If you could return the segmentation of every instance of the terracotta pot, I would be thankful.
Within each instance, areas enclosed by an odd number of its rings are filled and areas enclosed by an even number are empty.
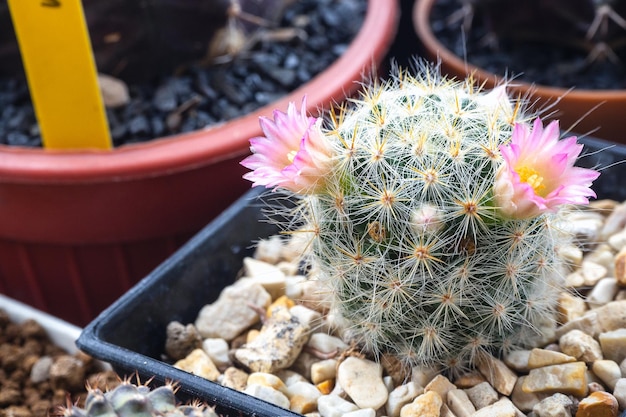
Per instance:
[[[626,143],[626,136],[623,132],[623,122],[626,105],[626,90],[597,90],[575,89],[570,91],[566,89],[526,83],[515,80],[511,85],[510,91],[519,92],[524,96],[531,94],[531,102],[537,100],[537,109],[553,104],[552,110],[557,111],[550,117],[558,118],[562,129],[569,129],[580,134],[591,134],[596,137],[620,143]],[[436,0],[416,0],[413,11],[413,20],[414,28],[428,58],[434,61],[440,60],[443,73],[460,78],[464,78],[471,73],[480,85],[483,81],[487,87],[491,88],[504,77],[486,71],[465,61],[445,47],[434,35],[430,25],[431,10]]]
[[[274,108],[286,108],[290,101],[300,102],[305,93],[308,97],[308,111],[314,113],[336,101],[341,101],[358,87],[357,83],[372,65],[381,62],[395,35],[398,13],[396,2],[387,0],[369,0],[364,24],[346,52],[324,72],[282,99],[248,115],[207,129],[105,151],[70,152],[0,146],[0,292],[78,325],[85,324],[179,247],[186,240],[250,187],[240,176],[246,171],[238,164],[249,148],[249,138],[262,134],[257,119],[262,115],[270,116]]]

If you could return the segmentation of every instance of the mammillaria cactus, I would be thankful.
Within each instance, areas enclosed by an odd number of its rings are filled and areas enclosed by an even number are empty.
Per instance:
[[[298,225],[312,237],[307,255],[321,271],[320,278],[332,293],[333,310],[343,318],[352,334],[365,350],[376,355],[392,353],[409,365],[442,365],[451,369],[474,364],[484,352],[496,354],[530,343],[551,316],[562,284],[563,263],[557,251],[569,240],[565,229],[560,227],[562,208],[587,204],[592,182],[600,173],[573,166],[583,148],[573,136],[559,141],[558,121],[543,127],[541,120],[525,112],[523,101],[508,98],[505,84],[487,93],[468,81],[445,80],[436,66],[420,63],[415,75],[397,69],[388,82],[370,84],[351,104],[331,113],[328,122],[308,116],[291,102],[286,114],[276,110],[273,120],[263,118],[260,123],[266,136],[251,139],[252,154],[241,163],[252,170],[244,178],[278,191],[285,191],[297,201],[287,226]]]
[[[67,417],[149,417],[153,416],[172,417],[214,417],[218,416],[211,407],[198,403],[183,405],[178,404],[175,395],[175,389],[171,383],[151,390],[147,385],[135,385],[126,380],[113,389],[104,393],[98,389],[89,389],[84,408],[70,406],[61,411],[60,415]]]

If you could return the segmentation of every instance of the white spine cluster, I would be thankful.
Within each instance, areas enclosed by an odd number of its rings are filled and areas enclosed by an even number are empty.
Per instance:
[[[303,221],[314,233],[310,251],[333,295],[335,311],[342,315],[365,349],[376,354],[391,352],[409,364],[440,364],[449,368],[471,364],[484,352],[499,353],[528,342],[551,312],[561,287],[561,278],[557,248],[563,242],[557,231],[557,215],[547,214],[528,220],[503,219],[497,213],[492,192],[499,156],[498,146],[509,141],[514,123],[526,119],[519,104],[508,99],[503,86],[485,94],[468,83],[445,80],[433,68],[423,67],[416,76],[400,70],[387,84],[370,86],[350,107],[332,115],[326,135],[333,141],[338,160],[334,171],[326,180],[326,192],[303,197],[297,210]]]

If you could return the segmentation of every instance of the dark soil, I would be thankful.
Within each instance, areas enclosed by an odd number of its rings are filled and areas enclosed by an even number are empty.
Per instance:
[[[325,69],[345,51],[361,26],[367,5],[367,0],[298,0],[285,11],[280,27],[295,29],[295,36],[279,41],[259,41],[249,50],[238,55],[231,62],[208,66],[195,62],[177,68],[174,74],[170,73],[157,79],[128,84],[131,100],[125,107],[106,110],[114,147],[195,130],[246,114],[269,103],[293,90]],[[8,145],[37,147],[41,146],[41,139],[25,79],[0,78],[0,143]]]
[[[50,341],[44,328],[32,319],[19,324],[11,322],[5,311],[0,309],[0,417],[43,417],[58,413],[60,406],[65,406],[69,403],[82,405],[86,396],[86,384],[102,389],[115,387],[119,382],[118,376],[111,371],[104,371],[98,363],[88,356],[81,353],[71,355]]]
[[[493,14],[499,22],[490,21],[482,14],[477,12],[472,20],[471,29],[465,34],[461,27],[461,21],[450,22],[450,16],[459,9],[460,0],[438,0],[434,6],[431,20],[434,33],[446,47],[461,57],[466,57],[467,62],[501,76],[514,77],[519,80],[544,85],[567,88],[575,87],[579,89],[616,89],[626,87],[626,46],[622,44],[615,46],[614,51],[621,62],[613,62],[608,59],[600,59],[587,66],[586,61],[590,54],[585,48],[567,46],[569,36],[565,31],[557,33],[554,42],[504,35],[498,36],[500,29],[509,24],[508,18],[523,14],[526,0],[513,4],[506,1],[492,2],[495,8],[499,5],[505,8],[499,16]],[[567,8],[576,7],[572,4],[566,4]],[[540,29],[533,28],[535,35]],[[511,21],[509,25],[515,25],[516,21]]]

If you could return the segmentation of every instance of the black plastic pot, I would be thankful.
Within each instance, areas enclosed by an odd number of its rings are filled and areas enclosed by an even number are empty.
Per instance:
[[[232,283],[242,265],[243,257],[253,254],[253,241],[272,235],[278,230],[263,220],[261,189],[253,189],[242,197],[174,254],[115,303],[103,312],[83,330],[77,342],[78,347],[94,357],[111,363],[119,374],[130,374],[136,371],[144,378],[154,377],[157,382],[172,380],[180,383],[182,397],[196,397],[218,406],[218,412],[262,417],[295,416],[300,415],[177,369],[159,359],[164,349],[167,324],[174,320],[184,323],[194,322],[200,309],[217,298],[224,287]],[[585,143],[585,156],[581,158],[579,165],[604,169],[594,186],[599,198],[609,198],[621,201],[626,200],[626,165],[617,163],[626,160],[626,147],[593,138],[580,140]]]

